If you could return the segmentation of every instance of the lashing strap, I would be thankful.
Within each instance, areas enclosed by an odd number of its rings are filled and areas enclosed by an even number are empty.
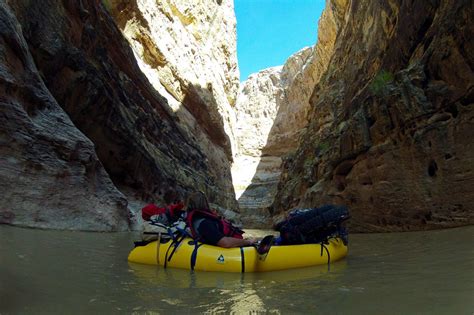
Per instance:
[[[321,249],[320,256],[323,256],[323,249],[327,251],[326,252],[328,257],[328,263],[327,261],[328,267],[328,271],[330,271],[330,253],[328,249],[324,243],[322,242],[319,244],[321,245]]]
[[[196,240],[194,240],[194,244],[195,246],[192,253],[190,261],[191,269],[191,270],[195,270],[194,269],[196,263],[197,257],[197,253],[200,246],[204,244],[201,243],[200,245],[199,242]]]
[[[169,262],[172,258],[178,247],[185,237],[185,235],[184,235],[179,239],[173,240],[169,247],[168,248],[165,257],[164,267],[166,268],[167,266],[167,262]],[[168,255],[169,251],[172,246],[174,248],[169,256],[168,258]]]
[[[241,259],[241,272],[244,273],[245,271],[245,263],[244,248],[242,247],[240,247]]]

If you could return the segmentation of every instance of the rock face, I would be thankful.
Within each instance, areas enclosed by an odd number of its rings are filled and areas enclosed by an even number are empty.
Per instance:
[[[117,24],[128,41],[138,62],[140,68],[153,86],[166,100],[175,122],[201,149],[212,166],[208,171],[219,188],[208,189],[207,185],[196,184],[200,190],[207,191],[224,208],[237,210],[230,171],[234,141],[235,114],[233,108],[239,85],[239,74],[236,53],[236,22],[232,0],[218,1],[207,0],[190,2],[177,0],[169,1],[125,1],[113,0],[108,7]]]
[[[94,151],[94,145],[74,125],[48,90],[36,66],[18,22],[10,8],[4,3],[0,3],[0,174],[0,188],[2,195],[0,202],[0,223],[10,223],[20,225],[47,228],[93,230],[128,230],[128,216],[126,199],[114,186]]]
[[[232,169],[234,185],[242,213],[243,221],[247,226],[256,227],[267,227],[271,225],[270,214],[270,208],[275,196],[281,172],[282,158],[291,153],[297,148],[299,136],[307,124],[307,114],[310,108],[309,99],[315,86],[326,69],[333,50],[337,32],[342,23],[343,13],[347,5],[347,1],[341,1],[334,3],[329,1],[319,23],[318,43],[312,48],[305,48],[291,56],[282,67],[278,67],[267,69],[251,76],[243,84],[238,96],[235,108],[237,119],[236,138],[237,144],[237,152]]]
[[[350,207],[352,231],[392,231],[437,228],[473,224],[474,146],[470,138],[474,125],[473,1],[461,0],[410,1],[328,0],[319,25],[318,43],[295,54],[281,67],[267,69],[253,76],[239,89],[235,43],[235,19],[232,0],[168,1],[134,0],[50,0],[46,1],[0,0],[0,185],[0,222],[34,227],[110,231],[128,229],[134,219],[129,216],[146,201],[160,202],[169,190],[181,194],[198,189],[204,191],[215,206],[230,216],[237,208],[229,163],[234,159],[233,173],[245,224],[255,227],[267,226],[293,208],[340,202]]]
[[[276,67],[267,69],[252,75],[244,82],[238,96],[235,108],[237,117],[236,134],[237,150],[232,169],[232,174],[234,186],[245,225],[251,227],[268,226],[269,214],[267,207],[272,202],[278,180],[281,161],[280,156],[263,156],[262,150],[265,146],[278,109],[279,101],[282,97],[282,86],[281,73],[282,67]]]
[[[234,9],[232,0],[217,1],[211,0],[188,1],[184,0],[162,1],[145,0],[141,1],[130,1],[112,0],[110,4],[110,11],[129,42],[139,62],[139,66],[156,89],[165,96],[183,125],[196,125],[206,133],[205,137],[200,136],[198,142],[206,142],[206,136],[220,148],[224,149],[228,159],[232,158],[231,143],[229,137],[233,138],[235,120],[233,108],[239,85],[239,75],[236,52],[236,23]],[[218,153],[214,151],[211,156]]]
[[[173,104],[166,97],[175,92],[170,88],[160,94],[145,76],[135,60],[133,51],[102,4],[96,1],[49,1],[43,2],[17,1],[1,2],[2,14],[2,38],[0,67],[2,156],[0,172],[3,197],[0,206],[1,222],[31,226],[95,230],[119,230],[128,228],[127,201],[161,201],[165,192],[171,189],[180,193],[200,189],[207,193],[211,202],[225,209],[238,209],[231,182],[229,157],[231,150],[223,118],[218,115],[219,105],[212,91],[229,94],[226,105],[231,103],[234,88],[230,82],[225,88],[207,84],[199,85],[190,81],[183,81],[181,96],[175,98]],[[126,194],[126,200],[116,187]],[[221,64],[227,65],[226,60],[219,60]],[[224,55],[214,56],[217,60]]]
[[[317,205],[328,202],[347,204],[351,210],[352,231],[389,231],[437,228],[473,224],[474,146],[470,138],[474,125],[473,95],[474,77],[473,73],[474,51],[472,19],[474,12],[472,1],[409,2],[392,0],[385,3],[370,1],[350,1],[339,14],[340,20],[334,50],[327,69],[314,89],[310,102],[309,122],[297,151],[286,158],[277,194],[272,209],[274,215],[278,215],[291,208]],[[338,1],[329,1],[331,6],[338,6]]]

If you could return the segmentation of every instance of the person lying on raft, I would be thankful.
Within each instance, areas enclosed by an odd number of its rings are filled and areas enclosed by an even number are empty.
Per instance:
[[[204,193],[200,192],[194,192],[189,195],[185,204],[187,214],[186,218],[187,224],[191,231],[194,238],[206,244],[229,248],[235,247],[250,246],[256,243],[256,239],[243,239],[242,235],[244,232],[240,229],[234,226],[227,220],[221,217],[211,210],[210,209],[207,199]]]

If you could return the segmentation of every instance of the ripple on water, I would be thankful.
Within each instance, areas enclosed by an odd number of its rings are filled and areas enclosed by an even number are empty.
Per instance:
[[[439,231],[360,235],[351,235],[348,258],[332,264],[330,270],[325,266],[256,274],[235,274],[196,272],[133,264],[129,264],[126,259],[136,234],[128,233],[99,233],[65,232],[23,229],[0,225],[0,302],[0,313],[68,313],[73,310],[78,313],[108,313],[112,310],[133,313],[156,312],[166,314],[217,312],[229,313],[240,310],[287,314],[332,313],[336,310],[341,313],[361,314],[390,313],[469,314],[474,308],[474,270],[474,249],[471,244],[474,234],[474,227]]]

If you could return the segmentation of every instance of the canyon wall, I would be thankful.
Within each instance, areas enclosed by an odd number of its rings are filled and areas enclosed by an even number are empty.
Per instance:
[[[204,145],[210,140],[225,152],[228,159],[232,159],[233,131],[235,116],[233,108],[239,85],[239,75],[236,52],[236,21],[232,0],[218,1],[209,0],[189,1],[182,0],[164,1],[155,1],[149,0],[134,1],[108,0],[108,8],[132,48],[140,67],[154,87],[161,95],[165,96],[182,126],[194,126],[193,133],[205,149],[213,144]],[[212,156],[222,154],[214,150]],[[223,163],[216,160],[218,166]]]
[[[352,231],[398,231],[459,226],[473,223],[474,147],[470,138],[474,122],[473,99],[473,1],[462,0],[408,1],[328,0],[319,24],[317,44],[293,54],[284,65],[255,73],[239,88],[236,54],[236,25],[232,0],[169,1],[133,0],[48,0],[44,1],[0,0],[0,190],[0,223],[46,228],[114,231],[129,229],[136,221],[135,212],[147,201],[160,203],[170,191],[180,196],[197,189],[204,191],[217,209],[241,211],[245,227],[267,227],[294,208],[334,203],[350,206]]]
[[[113,19],[102,3],[96,0],[37,1],[1,1],[0,81],[2,114],[0,118],[1,154],[0,174],[2,193],[0,208],[0,222],[35,227],[93,230],[125,230],[133,220],[133,207],[138,208],[146,201],[162,202],[164,194],[171,190],[183,195],[191,190],[200,189],[207,193],[211,202],[225,209],[237,210],[230,172],[231,144],[227,134],[232,115],[225,115],[235,98],[237,70],[234,50],[223,45],[218,49],[209,51],[209,60],[215,58],[215,73],[198,80],[183,78],[178,88],[175,81],[189,64],[172,65],[173,59],[161,60],[167,69],[176,70],[179,75],[162,76],[167,83],[142,71],[149,64],[139,58],[137,63],[134,52]],[[235,36],[235,18],[221,18],[220,23],[228,24],[229,28],[220,28],[207,19],[205,25],[193,24],[196,28],[213,26],[211,32],[214,37]],[[224,16],[231,7],[228,1],[217,1],[214,13]],[[142,52],[148,59],[158,48],[150,46]],[[182,19],[181,12],[174,7],[170,19]],[[178,56],[179,46],[171,52],[181,62],[189,56]],[[201,9],[192,9],[202,12],[208,3],[203,0]],[[204,67],[201,63],[195,70],[199,74]],[[111,13],[115,9],[108,3]]]
[[[348,205],[352,216],[351,231],[398,231],[439,228],[473,224],[474,148],[471,136],[474,125],[473,94],[474,77],[473,73],[474,51],[472,18],[474,11],[472,1],[353,1],[346,6],[327,69],[315,87],[310,100],[309,122],[302,136],[297,150],[285,157],[277,194],[271,210],[275,220],[291,208],[313,206],[329,202]]]
[[[239,86],[239,73],[236,52],[236,21],[232,0],[202,0],[190,2],[181,0],[165,1],[155,1],[149,0],[137,1],[106,0],[107,8],[130,45],[140,68],[152,85],[166,100],[175,122],[203,152],[210,165],[209,174],[219,187],[218,189],[197,183],[195,187],[207,193],[217,208],[238,211],[230,171],[230,166],[235,148],[234,134],[235,114],[233,109]]]
[[[262,150],[265,146],[278,109],[278,101],[283,98],[282,67],[275,67],[266,69],[255,74],[250,75],[246,81],[242,83],[238,96],[235,108],[236,112],[236,144],[237,149],[232,167],[232,175],[234,187],[245,226],[250,227],[264,227],[269,225],[269,217],[268,206],[273,200],[280,173],[281,157],[275,156],[263,155]]]
[[[44,228],[99,230],[128,230],[128,216],[126,199],[115,187],[103,167],[94,150],[94,144],[77,129],[47,88],[23,35],[23,31],[10,7],[3,2],[0,2],[0,171],[0,189],[2,193],[0,204],[0,223],[6,223]]]
[[[337,33],[343,22],[344,15],[347,5],[347,1],[328,1],[325,9],[319,21],[318,41],[314,47],[307,47],[289,57],[283,66],[267,69],[252,75],[243,83],[237,99],[235,108],[237,119],[236,124],[236,142],[238,143],[232,171],[234,185],[242,215],[242,219],[246,226],[257,227],[266,227],[271,226],[270,211],[277,189],[281,172],[282,158],[292,153],[298,146],[298,140],[308,122],[307,115],[310,108],[309,99],[314,88],[325,71],[331,58]]]

